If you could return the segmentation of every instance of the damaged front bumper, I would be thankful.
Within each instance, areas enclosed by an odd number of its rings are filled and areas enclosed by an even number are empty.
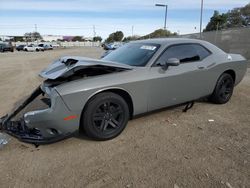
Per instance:
[[[5,132],[17,138],[22,141],[35,144],[36,145],[53,143],[61,140],[71,136],[74,132],[78,130],[79,126],[79,115],[74,113],[68,109],[61,97],[57,92],[55,88],[43,87],[43,85],[36,88],[33,92],[20,106],[15,109],[12,113],[8,114],[0,119],[0,130]],[[48,94],[50,98],[50,103],[48,108],[42,110],[38,110],[32,111],[25,113],[22,117],[17,120],[12,120],[27,106],[39,96],[44,94]],[[66,118],[68,117],[74,117],[72,118]]]

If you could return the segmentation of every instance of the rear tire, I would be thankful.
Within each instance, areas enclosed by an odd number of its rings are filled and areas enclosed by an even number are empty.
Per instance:
[[[213,93],[210,97],[209,100],[214,103],[217,104],[223,104],[227,103],[230,99],[233,93],[234,87],[234,81],[231,75],[227,73],[223,73],[219,78],[217,82],[216,86]]]
[[[86,107],[82,115],[81,122],[81,129],[90,137],[96,140],[108,140],[113,138],[119,135],[123,131],[126,126],[129,119],[129,109],[127,104],[124,99],[120,96],[111,92],[105,92],[96,95],[88,102]]]

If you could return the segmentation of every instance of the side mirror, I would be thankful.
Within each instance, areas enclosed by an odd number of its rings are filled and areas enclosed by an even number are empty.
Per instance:
[[[167,60],[162,66],[163,70],[167,70],[169,66],[179,66],[180,64],[180,60],[176,58],[171,58]]]

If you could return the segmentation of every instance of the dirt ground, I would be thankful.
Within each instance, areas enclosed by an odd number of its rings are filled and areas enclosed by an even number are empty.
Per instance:
[[[167,109],[156,113],[152,113],[130,121],[127,127],[121,135],[113,140],[102,142],[92,141],[87,138],[74,137],[54,144],[41,146],[36,148],[32,145],[22,143],[13,138],[0,151],[0,187],[106,187],[173,187],[177,188],[188,187],[192,188],[199,187],[246,187],[250,187],[250,70],[249,68],[246,77],[235,89],[234,95],[229,103],[224,105],[216,105],[205,102],[195,103],[194,107],[186,113],[182,113],[182,107]],[[79,55],[91,57],[98,57],[103,51],[99,48],[87,48],[65,49],[42,52],[17,52],[0,54],[0,116],[6,114],[14,107],[15,103],[29,94],[42,80],[36,75],[47,65],[57,58],[66,55]],[[211,119],[215,121],[209,123]]]

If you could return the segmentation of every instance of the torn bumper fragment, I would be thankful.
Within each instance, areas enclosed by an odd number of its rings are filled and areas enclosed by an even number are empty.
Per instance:
[[[51,103],[48,109],[31,111],[26,113],[20,118],[17,120],[13,120],[17,114],[23,110],[27,106],[39,96],[45,94],[39,85],[33,92],[20,106],[15,109],[12,113],[8,114],[0,119],[0,130],[9,134],[17,138],[22,141],[38,145],[51,143],[59,141],[68,137],[78,128],[78,118],[75,118],[70,121],[68,121],[69,127],[64,128],[60,126],[60,121],[65,121],[62,117],[72,116],[71,114],[56,91],[52,88],[45,88],[50,91]],[[60,113],[58,113],[58,108],[60,109]]]

